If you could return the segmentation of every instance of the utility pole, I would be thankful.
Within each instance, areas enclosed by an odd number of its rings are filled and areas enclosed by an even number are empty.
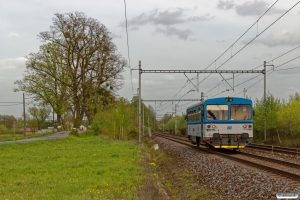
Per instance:
[[[155,100],[155,104],[154,115],[155,115],[154,120],[154,126],[153,131],[157,130],[156,129],[156,102]]]
[[[138,118],[139,110],[138,112],[139,108],[139,98],[138,100],[139,96],[139,88],[137,88],[137,116]]]
[[[53,129],[54,127],[54,108],[53,110]]]
[[[201,92],[201,100],[199,101],[203,102],[204,100],[204,94],[205,93]]]
[[[26,137],[26,119],[25,106],[25,93],[23,93],[23,107],[24,121],[24,137]]]
[[[176,120],[177,122],[176,118],[177,104],[175,104],[175,129],[174,133],[176,136],[176,129],[177,127]]]
[[[264,62],[264,67],[263,71],[264,77],[264,139],[265,143],[267,139],[266,136],[266,122],[267,124],[266,115],[266,66],[272,66],[273,66],[273,70],[274,70],[274,65],[267,65],[265,60]]]
[[[141,72],[142,74],[141,67],[141,61],[139,61],[139,95],[138,93],[139,97],[139,116],[138,114],[139,118],[139,143],[141,143]]]
[[[267,65],[267,63],[268,62],[264,61],[264,68],[263,72],[264,76],[264,104],[265,114],[264,119],[265,123],[264,126],[265,124],[264,131],[264,139],[266,143],[267,140],[267,104],[266,100],[267,94],[267,73],[266,66],[273,66],[273,71],[274,69],[274,65]]]
[[[199,93],[199,73],[197,73],[197,89]]]
[[[243,93],[244,91],[244,97],[245,99],[245,94],[247,91],[244,87]]]
[[[145,134],[144,131],[144,104],[143,107],[143,136]]]
[[[264,61],[264,68],[263,72],[264,76],[264,140],[266,143],[266,61]]]

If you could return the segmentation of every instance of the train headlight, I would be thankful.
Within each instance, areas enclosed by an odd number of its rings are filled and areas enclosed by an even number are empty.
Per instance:
[[[212,125],[212,128],[215,129],[216,127],[216,125]]]
[[[248,127],[247,126],[245,123],[243,126],[244,129]]]
[[[211,125],[207,125],[207,128],[210,129],[211,127]]]
[[[248,128],[250,128],[251,130],[252,126],[251,123],[250,125],[249,123]]]

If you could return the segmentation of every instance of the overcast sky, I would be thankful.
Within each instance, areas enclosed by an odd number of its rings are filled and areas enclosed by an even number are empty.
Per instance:
[[[171,1],[151,0],[126,0],[130,67],[137,68],[140,59],[143,70],[157,69],[166,70],[210,70],[214,69],[231,70],[242,70],[263,69],[262,62],[274,60],[274,69],[267,77],[267,90],[276,97],[288,100],[289,96],[300,91],[300,57],[300,22],[300,3],[296,0],[283,1],[267,0],[261,1],[213,0],[175,0]],[[5,102],[22,102],[22,93],[13,93],[14,82],[21,79],[25,69],[25,57],[31,52],[37,52],[41,43],[36,36],[43,31],[48,31],[55,13],[83,12],[89,17],[99,20],[111,33],[113,41],[124,58],[128,60],[128,53],[124,1],[110,0],[62,0],[0,0],[0,103],[0,114],[13,115],[20,118],[22,114],[22,104],[14,105]],[[143,73],[142,78],[142,98],[146,100],[193,99],[200,99],[200,92],[204,92],[206,98],[225,96],[244,96],[244,87],[247,94],[252,100],[263,98],[263,74],[234,75],[234,80],[232,74],[199,74],[198,81],[196,74],[157,74]],[[118,94],[130,100],[137,93],[138,81],[138,71],[127,69],[124,74],[125,84]],[[171,102],[157,103],[157,113],[162,114],[173,111]],[[196,102],[173,102],[179,105],[177,109],[179,113],[184,112],[187,107]],[[261,18],[262,14],[276,2],[276,4]],[[285,55],[277,58],[290,50],[294,50]],[[283,16],[292,6],[297,5]],[[145,102],[151,105],[155,107],[155,103]],[[195,87],[199,83],[199,92]],[[268,66],[268,71],[273,68]]]

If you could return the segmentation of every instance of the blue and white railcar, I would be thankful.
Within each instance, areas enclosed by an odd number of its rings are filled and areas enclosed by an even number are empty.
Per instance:
[[[188,138],[195,144],[199,145],[201,141],[210,146],[210,147],[219,148],[237,149],[242,148],[253,141],[253,117],[254,115],[252,102],[250,99],[235,97],[223,97],[219,98],[215,98],[209,99],[187,108],[187,130]]]

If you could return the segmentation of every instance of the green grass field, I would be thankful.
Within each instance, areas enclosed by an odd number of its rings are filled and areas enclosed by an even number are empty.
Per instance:
[[[79,137],[71,136],[58,140],[51,140],[32,142],[24,144],[14,144],[0,145],[0,195],[1,199],[61,199],[69,200],[80,199],[134,199],[138,191],[138,186],[144,182],[141,174],[143,170],[137,163],[139,163],[139,147],[134,142],[114,141],[105,139],[101,136],[96,136],[91,133],[86,133]]]

